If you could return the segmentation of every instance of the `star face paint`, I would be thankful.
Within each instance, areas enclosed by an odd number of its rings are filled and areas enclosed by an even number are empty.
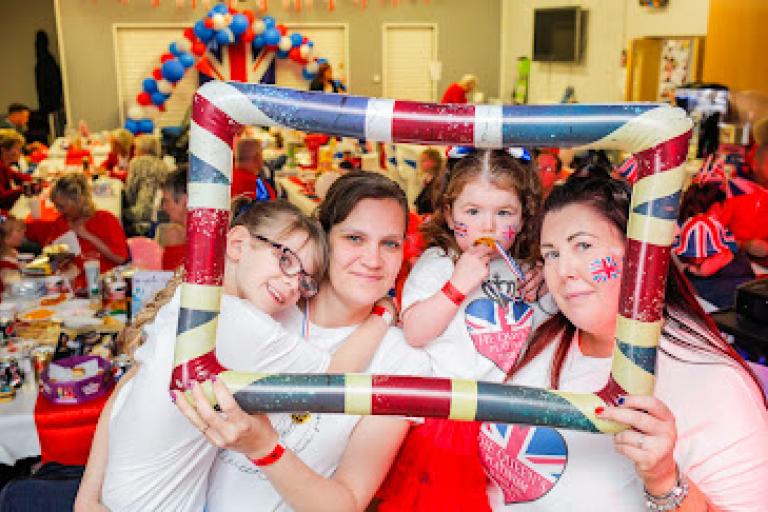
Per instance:
[[[503,236],[505,240],[511,245],[514,241],[517,233],[517,231],[514,226],[510,224],[503,229]]]
[[[616,259],[611,256],[607,256],[602,258],[596,259],[590,264],[589,270],[594,282],[601,283],[614,279],[618,279],[620,276],[620,267]]]

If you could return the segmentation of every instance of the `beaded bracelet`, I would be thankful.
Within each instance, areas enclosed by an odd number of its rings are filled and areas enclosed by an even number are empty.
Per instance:
[[[689,486],[684,476],[677,465],[676,467],[677,473],[677,481],[674,487],[668,492],[662,496],[655,496],[651,494],[644,487],[644,491],[646,502],[646,506],[650,512],[670,512],[678,509],[687,496],[689,491]]]

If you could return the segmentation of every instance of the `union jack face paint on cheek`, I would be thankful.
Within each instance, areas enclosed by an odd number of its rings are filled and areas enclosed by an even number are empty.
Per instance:
[[[606,282],[613,279],[618,279],[621,274],[619,264],[617,260],[611,256],[606,256],[606,257],[594,260],[589,266],[590,273],[594,282],[599,283]]]

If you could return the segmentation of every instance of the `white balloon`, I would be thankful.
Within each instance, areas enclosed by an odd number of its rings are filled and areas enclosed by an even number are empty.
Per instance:
[[[157,85],[158,91],[164,94],[170,94],[173,90],[173,84],[165,79],[160,79],[162,80],[157,81]]]
[[[305,59],[306,59],[310,52],[308,45],[304,44],[302,44],[299,48],[299,52],[301,57]]]
[[[261,19],[255,19],[252,25],[253,31],[255,35],[258,35],[262,33],[266,30],[266,27],[264,23]]]
[[[137,120],[145,118],[144,111],[144,109],[140,106],[133,106],[129,108],[128,113],[128,117],[131,119]]]
[[[290,50],[292,46],[292,42],[289,36],[282,36],[278,44],[278,48],[283,51],[288,51]]]
[[[212,20],[213,28],[216,30],[220,30],[226,27],[227,25],[225,16],[217,13],[212,16]]]
[[[314,74],[318,72],[319,65],[315,61],[311,61],[306,65],[306,69],[308,73]]]
[[[181,51],[189,53],[192,49],[192,43],[188,39],[184,38],[181,39],[176,41],[176,47]]]

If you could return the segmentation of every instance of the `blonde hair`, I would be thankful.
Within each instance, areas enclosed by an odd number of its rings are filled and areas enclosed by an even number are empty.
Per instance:
[[[241,196],[232,203],[233,219],[230,227],[243,226],[253,235],[270,235],[278,241],[297,232],[307,233],[307,243],[314,244],[313,259],[313,266],[315,270],[312,275],[319,283],[327,271],[329,249],[326,235],[317,222],[304,216],[298,208],[285,201],[275,201],[267,202],[257,201]],[[182,281],[183,271],[180,270],[162,291],[158,293],[152,301],[146,304],[136,317],[133,323],[122,331],[118,337],[118,347],[123,347],[124,351],[130,354],[143,342],[143,327],[154,319],[158,311],[172,299],[176,289]]]
[[[93,215],[96,210],[93,200],[89,181],[85,175],[78,173],[70,173],[62,176],[56,180],[51,190],[51,198],[58,196],[71,200],[79,206],[81,216],[86,217]]]
[[[478,80],[475,74],[466,74],[460,79],[459,83],[466,88],[469,89],[473,87],[477,84]]]
[[[11,248],[6,245],[7,238],[13,230],[19,228],[24,229],[25,225],[23,221],[10,214],[6,215],[0,214],[0,256],[6,255]]]
[[[510,251],[514,258],[533,262],[538,256],[537,222],[542,202],[542,189],[538,174],[532,164],[515,159],[504,150],[483,150],[465,156],[454,165],[446,178],[447,182],[444,192],[437,196],[434,215],[422,228],[426,245],[439,247],[447,254],[457,257],[461,252],[446,219],[449,211],[467,184],[479,180],[483,180],[499,188],[512,191],[518,195],[522,208],[522,226]]]
[[[141,134],[134,139],[135,153],[137,156],[146,155],[154,156],[159,158],[160,154],[160,145],[159,140],[155,136],[147,134]]]
[[[23,146],[25,143],[25,138],[14,129],[9,128],[7,129],[0,129],[0,148],[6,150],[10,150],[14,145],[19,144]]]
[[[114,145],[115,148],[121,156],[127,156],[130,154],[131,148],[134,142],[134,137],[132,133],[126,129],[122,128],[119,128],[112,131],[110,135],[111,141]]]

